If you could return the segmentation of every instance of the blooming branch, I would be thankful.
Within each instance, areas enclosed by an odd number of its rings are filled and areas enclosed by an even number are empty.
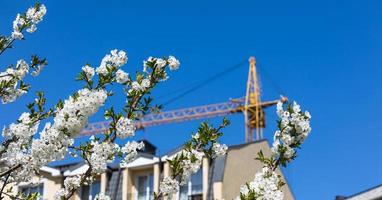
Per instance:
[[[144,147],[143,143],[138,143],[134,141],[127,143],[122,147],[115,143],[116,138],[124,138],[134,136],[135,132],[134,120],[136,120],[150,109],[151,97],[144,98],[144,96],[149,95],[152,88],[154,88],[159,82],[168,77],[166,71],[166,66],[175,66],[179,67],[179,62],[173,57],[169,59],[150,58],[150,61],[145,65],[145,69],[143,73],[137,73],[134,82],[128,74],[121,69],[128,59],[125,52],[114,50],[102,59],[100,66],[95,69],[88,64],[83,67],[81,72],[76,80],[86,81],[85,89],[93,91],[98,90],[104,91],[108,95],[112,95],[111,92],[107,92],[107,85],[115,83],[123,86],[126,93],[127,102],[122,112],[117,113],[113,108],[107,109],[104,114],[105,118],[111,120],[108,130],[104,133],[102,138],[93,136],[89,141],[84,143],[77,147],[71,147],[72,150],[71,155],[79,155],[85,160],[89,167],[84,174],[74,179],[73,184],[68,183],[64,188],[57,193],[57,197],[63,199],[69,199],[80,185],[85,184],[90,184],[96,176],[105,171],[108,163],[113,162],[114,158],[118,157],[122,158],[121,165],[125,165],[134,160],[138,151]],[[96,74],[98,78],[98,81],[93,80]],[[67,123],[62,127],[70,127]],[[82,126],[74,131],[78,133],[78,129],[84,127]],[[174,59],[178,62],[174,65]],[[76,124],[82,124],[77,122]]]
[[[45,5],[38,3],[36,3],[33,7],[29,8],[26,13],[18,14],[17,14],[16,18],[13,22],[13,31],[10,37],[2,36],[0,36],[0,55],[7,49],[12,47],[12,45],[15,40],[19,40],[24,39],[23,31],[25,30],[30,33],[36,32],[37,28],[37,24],[42,21],[47,11]]]
[[[302,112],[299,105],[295,102],[292,104],[284,105],[281,101],[277,103],[278,126],[279,130],[276,131],[274,137],[274,141],[271,149],[273,154],[268,158],[260,151],[256,159],[263,163],[262,171],[256,173],[254,180],[240,187],[240,195],[235,199],[246,200],[256,200],[260,199],[265,200],[282,200],[284,196],[280,188],[285,184],[282,180],[281,176],[275,172],[280,165],[285,167],[298,156],[296,150],[299,148],[311,131],[310,122],[311,117],[308,111]]]
[[[30,74],[36,77],[47,63],[46,59],[40,59],[33,54],[30,65],[23,59],[18,60],[16,65],[14,68],[11,64],[4,72],[0,72],[0,98],[3,104],[9,103],[14,101],[22,95],[28,92],[29,88],[29,85],[23,82],[24,77],[27,75],[32,68],[33,70]],[[18,14],[16,18],[13,23],[13,31],[11,36],[0,36],[0,55],[6,50],[12,47],[13,42],[16,40],[24,39],[23,31],[25,30],[30,33],[35,32],[37,28],[37,24],[42,21],[44,16],[46,13],[46,7],[42,4],[36,3],[34,7],[29,8],[26,13]]]
[[[172,174],[168,177],[165,177],[160,184],[160,190],[158,194],[154,194],[154,199],[162,199],[167,196],[170,196],[174,194],[179,191],[179,186],[185,184],[189,179],[191,175],[195,173],[199,170],[202,163],[203,157],[210,158],[226,154],[227,146],[223,144],[219,144],[218,140],[222,135],[221,129],[229,124],[228,120],[224,119],[222,124],[218,128],[214,128],[210,126],[206,123],[202,123],[198,129],[197,133],[193,135],[191,140],[186,143],[183,149],[172,158],[168,160]]]

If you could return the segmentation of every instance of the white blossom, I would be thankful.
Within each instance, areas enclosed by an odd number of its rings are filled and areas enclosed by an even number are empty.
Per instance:
[[[180,165],[183,170],[183,171],[180,184],[181,182],[182,186],[183,184],[187,183],[191,175],[195,173],[199,170],[202,163],[203,155],[204,157],[204,152],[198,151],[194,149],[191,149],[191,151],[183,150],[179,152],[178,152],[176,156],[180,156],[182,155],[186,157],[186,159],[183,159]]]
[[[196,140],[199,139],[200,135],[198,132],[196,133],[193,135],[192,134],[192,138]]]
[[[245,197],[251,196],[249,195],[255,196],[259,199],[264,200],[283,200],[284,196],[279,185],[280,181],[280,176],[278,175],[273,171],[266,167],[264,167],[261,171],[256,173],[255,175],[255,179],[246,185],[242,185],[240,188],[240,194]]]
[[[132,91],[145,91],[149,86],[150,88],[150,80],[147,78],[144,79],[140,82],[142,83],[136,82],[138,81],[133,81],[131,85],[131,89],[129,91],[130,94]]]
[[[144,148],[144,144],[143,142],[139,142],[139,143],[135,141],[130,142],[130,141],[126,143],[125,146],[121,148],[121,151],[125,156],[121,163],[121,167],[127,166],[126,165],[134,160],[138,154],[137,150],[141,150]]]
[[[90,80],[92,79],[95,73],[95,72],[94,68],[93,68],[88,65],[86,65],[82,67],[82,70],[85,74],[87,79]]]
[[[107,163],[111,163],[114,159],[114,156],[119,149],[119,147],[117,144],[109,142],[104,142],[100,143],[97,141],[93,140],[91,143],[92,147],[92,152],[89,158],[89,161],[93,169],[93,173],[97,174],[101,173],[105,171],[107,167]]]
[[[225,144],[214,143],[212,147],[213,152],[215,157],[221,156],[225,155],[228,148]]]
[[[249,192],[249,190],[247,186],[246,185],[242,185],[240,188],[240,193],[243,195],[248,196]]]
[[[37,29],[37,26],[34,24],[32,24],[29,28],[28,27],[26,31],[30,33],[34,33]]]
[[[148,62],[154,62],[155,60],[156,59],[150,56],[148,59],[143,61],[143,72],[147,72],[148,66],[149,68]]]
[[[129,79],[129,74],[120,69],[118,69],[116,73],[116,79],[117,83],[123,84],[127,82]]]
[[[157,58],[156,61],[155,66],[159,68],[161,68],[165,67],[167,63],[166,60],[159,58]]]
[[[24,78],[25,76],[29,71],[29,65],[25,62],[26,61],[22,59],[17,61],[15,75],[17,75],[19,78],[20,79]]]
[[[62,198],[63,197],[64,197],[66,192],[64,188],[61,188],[55,193],[54,198],[55,199],[57,200]]]
[[[123,138],[134,136],[136,128],[135,127],[133,120],[130,119],[125,117],[121,117],[116,124],[116,132],[118,137]]]
[[[23,59],[19,59],[21,60],[18,60],[15,68],[7,68],[5,72],[0,72],[0,83],[1,83],[8,86],[7,87],[1,88],[3,93],[0,97],[2,100],[3,104],[9,103],[14,101],[22,95],[26,93],[27,91],[23,89],[18,88],[18,84],[25,76],[29,71],[29,65]]]
[[[67,133],[73,136],[77,135],[84,127],[88,121],[88,117],[98,111],[98,108],[103,105],[107,97],[107,94],[105,90],[90,90],[85,88],[80,90],[77,92],[78,96],[76,97],[71,96],[68,100],[65,100],[63,109],[59,111],[54,119],[55,125],[60,131],[65,129]]]
[[[31,123],[30,113],[25,112],[23,113],[22,113],[18,120],[22,123],[24,124],[28,124]]]
[[[173,179],[170,177],[165,177],[161,183],[160,184],[160,191],[162,194],[170,196],[178,192],[179,190],[179,182],[177,180]]]
[[[19,31],[14,31],[11,33],[11,37],[14,39],[22,39],[23,38],[23,34]]]
[[[47,11],[45,5],[41,4],[36,8],[35,6],[28,9],[25,16],[18,14],[13,22],[13,26],[12,39],[21,39],[23,38],[22,29],[29,25],[29,26],[26,31],[30,33],[36,32],[37,28],[37,24],[43,20],[43,18]]]
[[[81,185],[81,176],[77,175],[78,176],[67,177],[65,178],[64,183],[64,188],[59,189],[55,194],[55,199],[60,199],[65,196],[69,194],[69,191],[74,190],[80,187]]]
[[[96,195],[94,199],[95,200],[111,200],[111,197],[103,193],[100,193]]]
[[[110,69],[113,67],[119,68],[120,67],[127,63],[128,59],[128,58],[125,52],[121,50],[119,51],[116,49],[111,51],[111,54],[107,54],[102,60],[100,65],[96,70],[97,74],[100,74],[105,75],[108,73],[108,69]]]
[[[147,77],[146,79],[143,79],[141,83],[141,86],[145,89],[149,87],[150,87],[150,81]]]
[[[45,5],[41,4],[37,9],[34,7],[29,8],[26,13],[26,15],[27,19],[31,20],[33,24],[36,24],[42,21],[43,17],[46,13],[47,10],[46,9]]]
[[[14,21],[13,22],[13,27],[12,38],[15,39],[21,39],[23,38],[23,34],[21,32],[21,27],[23,27],[26,23],[25,19],[19,14],[18,13]]]
[[[179,60],[178,60],[173,56],[169,56],[168,60],[167,60],[169,64],[170,70],[177,70],[179,68],[180,64]]]
[[[295,102],[291,105],[291,109],[284,109],[283,104],[280,100],[277,105],[277,113],[280,119],[280,130],[276,131],[274,137],[274,142],[272,146],[272,151],[274,156],[280,156],[280,152],[283,146],[284,150],[285,148],[284,157],[287,159],[292,159],[296,151],[290,146],[293,146],[301,144],[309,134],[311,130],[310,124],[310,120],[311,116],[310,116],[309,112],[305,111],[304,114],[301,110],[300,106]]]

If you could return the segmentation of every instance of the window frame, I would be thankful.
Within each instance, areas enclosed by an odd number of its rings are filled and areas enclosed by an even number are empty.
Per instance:
[[[37,184],[28,184],[19,186],[19,192],[23,193],[24,195],[29,195],[31,193],[31,189],[33,188],[37,188],[37,191],[40,196],[39,200],[43,200],[44,198],[44,184],[45,183],[41,182]],[[27,189],[28,191],[28,193],[27,194],[22,190],[24,190]],[[40,192],[41,190],[41,194]]]
[[[140,177],[146,177],[147,179],[146,191],[145,196],[146,196],[146,200],[150,200],[151,194],[152,193],[154,192],[153,184],[154,180],[153,173],[150,173],[146,174],[137,174],[135,177],[135,188],[136,194],[134,195],[136,200],[138,200],[139,196],[142,193],[138,193],[141,192],[138,190],[139,180]]]

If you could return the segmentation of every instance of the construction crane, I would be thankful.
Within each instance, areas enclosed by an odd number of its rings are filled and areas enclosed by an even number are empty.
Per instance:
[[[287,97],[281,97],[281,99],[271,101],[261,102],[260,95],[260,90],[256,67],[256,61],[254,57],[250,57],[249,62],[249,69],[247,82],[246,95],[243,97],[231,100],[227,102],[180,109],[148,114],[144,116],[135,122],[136,129],[143,129],[147,127],[165,124],[188,121],[193,120],[207,118],[211,118],[220,116],[224,116],[236,113],[243,113],[245,122],[245,142],[252,142],[254,139],[254,134],[256,131],[256,140],[263,138],[262,130],[265,126],[265,117],[264,108],[277,104],[278,101],[287,101]],[[81,135],[92,135],[107,131],[109,126],[110,121],[101,121],[103,122],[89,123],[81,133]]]

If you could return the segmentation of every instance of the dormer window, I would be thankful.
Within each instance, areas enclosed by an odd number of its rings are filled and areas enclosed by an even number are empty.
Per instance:
[[[197,172],[197,173],[191,175],[190,180],[184,185],[180,187],[179,196],[179,200],[200,200],[202,199],[203,189],[203,176],[202,171],[200,168]]]
[[[95,181],[90,185],[82,186],[80,190],[81,196],[81,200],[93,200],[98,193],[100,193],[100,181]]]

